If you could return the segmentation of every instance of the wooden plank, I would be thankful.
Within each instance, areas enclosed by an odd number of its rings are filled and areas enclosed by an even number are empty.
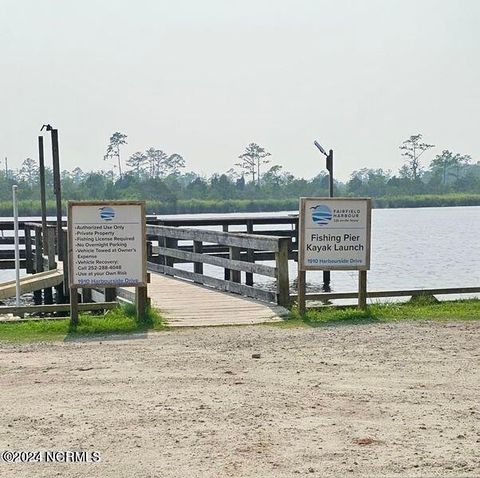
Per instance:
[[[264,252],[254,251],[254,255],[255,261],[275,261],[275,252]],[[207,247],[204,243],[203,248],[203,254],[211,256],[220,257],[227,259],[229,258],[228,248],[223,248],[224,252],[216,253],[212,253],[208,250],[206,250],[208,246]],[[158,246],[152,246],[152,251],[156,254],[151,257],[150,262],[160,262],[161,256],[157,254],[158,250]],[[293,252],[289,252],[289,260],[297,261],[297,252],[295,251]],[[187,246],[179,246],[178,250],[192,252],[192,248]],[[242,250],[241,255],[241,261],[247,261],[248,257],[246,252]],[[176,259],[174,263],[188,263],[193,262],[190,260],[180,259]]]
[[[403,297],[425,295],[446,295],[455,294],[459,295],[468,294],[476,294],[480,293],[480,287],[466,287],[462,288],[452,288],[430,289],[417,289],[401,290],[379,291],[367,291],[367,298],[378,298]],[[358,292],[339,292],[335,293],[306,294],[306,300],[323,301],[338,299],[358,299]],[[291,300],[297,299],[299,295],[295,294],[291,296]]]
[[[278,237],[257,235],[253,236],[241,233],[229,233],[225,232],[196,229],[180,228],[164,226],[147,226],[147,234],[154,236],[163,236],[183,240],[195,240],[205,242],[209,242],[227,246],[256,249],[257,250],[278,251]]]
[[[14,259],[15,255],[15,251],[13,249],[11,250],[0,250],[0,259]],[[23,259],[27,259],[27,255],[25,249],[20,249],[20,258]]]
[[[158,252],[158,254],[177,258],[185,260],[185,262],[199,262],[237,271],[243,271],[255,273],[261,275],[272,277],[276,278],[277,272],[276,267],[269,266],[261,264],[250,263],[239,260],[226,259],[216,256],[205,254],[201,254],[184,251],[176,249],[170,249],[162,247],[153,247],[154,252]]]
[[[295,237],[295,231],[293,230],[283,230],[277,229],[279,230],[261,230],[252,232],[251,234],[266,236],[285,237],[291,237],[291,238]],[[248,229],[247,232],[248,234]]]
[[[2,230],[7,231],[14,230],[14,226],[12,218],[8,220],[0,220],[0,231]],[[34,225],[34,226],[38,225],[42,226],[40,222],[35,222],[29,221],[19,220],[19,227],[20,229],[24,229],[25,225]],[[51,220],[46,222],[48,225],[52,225],[56,224],[56,221]],[[66,221],[63,221],[63,225],[66,226]]]
[[[62,311],[70,311],[70,304],[51,304],[49,305],[33,305],[14,307],[16,306],[0,306],[0,314],[19,314],[17,315],[28,313],[52,313]],[[113,302],[103,302],[97,303],[78,303],[78,311],[101,310],[109,310],[117,307],[119,303]]]
[[[253,288],[253,287],[235,283],[203,275],[195,274],[195,273],[158,264],[149,262],[148,265],[149,270],[180,277],[194,281],[225,291],[231,292],[266,301],[267,302],[276,302],[276,294],[272,292]]]
[[[135,292],[125,289],[121,288],[117,288],[117,297],[125,300],[132,303],[135,303]]]
[[[15,242],[15,238],[13,237],[0,237],[0,245],[13,245]],[[24,245],[25,243],[25,238],[23,237],[19,237],[19,243],[20,245]]]
[[[22,294],[28,293],[54,286],[62,283],[63,279],[62,273],[54,270],[28,276],[22,277],[20,281],[21,291]],[[15,281],[9,281],[0,285],[0,300],[10,297],[15,297]]]
[[[15,269],[15,260],[13,259],[0,259],[0,270],[4,270]],[[27,260],[24,259],[20,260],[20,268],[25,270],[26,266],[26,261]]]
[[[274,214],[267,216],[263,214],[260,216],[250,213],[246,213],[245,215],[235,215],[235,217],[225,214],[218,214],[212,217],[192,217],[186,218],[167,216],[157,216],[155,221],[149,220],[149,224],[155,224],[171,226],[209,226],[216,225],[220,226],[225,225],[246,225],[247,221],[251,221],[256,225],[279,224],[296,224],[298,221],[298,214],[286,214],[282,215]]]

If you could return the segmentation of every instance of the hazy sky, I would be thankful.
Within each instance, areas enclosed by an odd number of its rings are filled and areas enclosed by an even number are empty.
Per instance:
[[[16,169],[27,156],[37,159],[37,138],[41,125],[48,122],[59,129],[62,169],[78,166],[85,170],[110,167],[102,160],[110,135],[116,130],[128,134],[128,143],[122,151],[125,160],[131,153],[153,147],[184,155],[188,169],[205,174],[228,171],[249,142],[257,142],[273,154],[271,160],[297,175],[310,177],[323,170],[325,162],[313,145],[314,138],[335,151],[335,167],[338,178],[346,179],[352,170],[367,167],[397,170],[403,162],[397,146],[411,134],[421,133],[437,147],[424,155],[426,163],[444,148],[472,155],[475,161],[480,161],[480,0],[244,0],[240,1],[218,0],[0,0],[0,158],[8,157],[8,166]]]

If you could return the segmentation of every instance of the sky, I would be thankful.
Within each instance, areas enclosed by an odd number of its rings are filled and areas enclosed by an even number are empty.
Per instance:
[[[153,147],[184,156],[188,169],[204,175],[230,170],[249,142],[258,143],[271,153],[271,164],[278,164],[297,176],[312,177],[325,170],[325,161],[313,144],[314,139],[335,153],[335,177],[345,181],[353,170],[365,167],[398,170],[403,162],[398,146],[411,135],[421,133],[425,141],[437,146],[422,157],[426,164],[444,149],[472,156],[475,162],[480,160],[480,0],[202,0],[0,0],[0,159],[8,158],[8,168],[16,169],[26,157],[37,158],[37,139],[42,125],[48,122],[59,130],[61,169],[111,169],[103,159],[110,135],[117,130],[129,135],[121,153],[124,161],[133,153]],[[46,156],[50,159],[50,141],[46,140]]]

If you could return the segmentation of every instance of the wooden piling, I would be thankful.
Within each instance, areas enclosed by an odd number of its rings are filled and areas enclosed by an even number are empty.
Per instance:
[[[41,227],[35,227],[35,262],[34,267],[35,273],[39,273],[44,271],[43,260],[43,244],[42,231]],[[33,292],[34,300],[35,305],[42,305],[42,289]]]
[[[291,241],[287,238],[283,238],[279,240],[279,250],[275,253],[277,272],[277,303],[282,306],[287,307],[289,306],[290,299],[289,288],[289,274],[288,265],[289,243]]]

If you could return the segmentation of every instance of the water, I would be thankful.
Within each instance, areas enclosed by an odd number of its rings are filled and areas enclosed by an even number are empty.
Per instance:
[[[446,207],[441,208],[388,209],[376,209],[372,211],[372,235],[371,268],[368,274],[368,290],[389,290],[480,286],[480,207]],[[353,291],[357,289],[357,271],[332,271],[332,291]],[[320,291],[322,283],[322,272],[307,272],[307,287],[309,292]],[[0,271],[0,281],[14,279],[14,271]],[[256,283],[269,286],[269,278],[255,275],[254,279]],[[205,272],[210,271],[219,277],[223,277],[223,271],[214,267],[205,266]],[[296,276],[296,263],[290,261],[290,276],[292,282]],[[195,217],[215,217],[217,214],[195,215]],[[240,214],[226,214],[221,216],[246,216],[245,212]],[[273,228],[269,226],[256,226],[257,230]],[[254,216],[273,215],[277,213],[259,213]],[[193,215],[177,215],[185,219]],[[284,211],[278,215],[288,214]],[[39,218],[28,218],[34,220]]]

